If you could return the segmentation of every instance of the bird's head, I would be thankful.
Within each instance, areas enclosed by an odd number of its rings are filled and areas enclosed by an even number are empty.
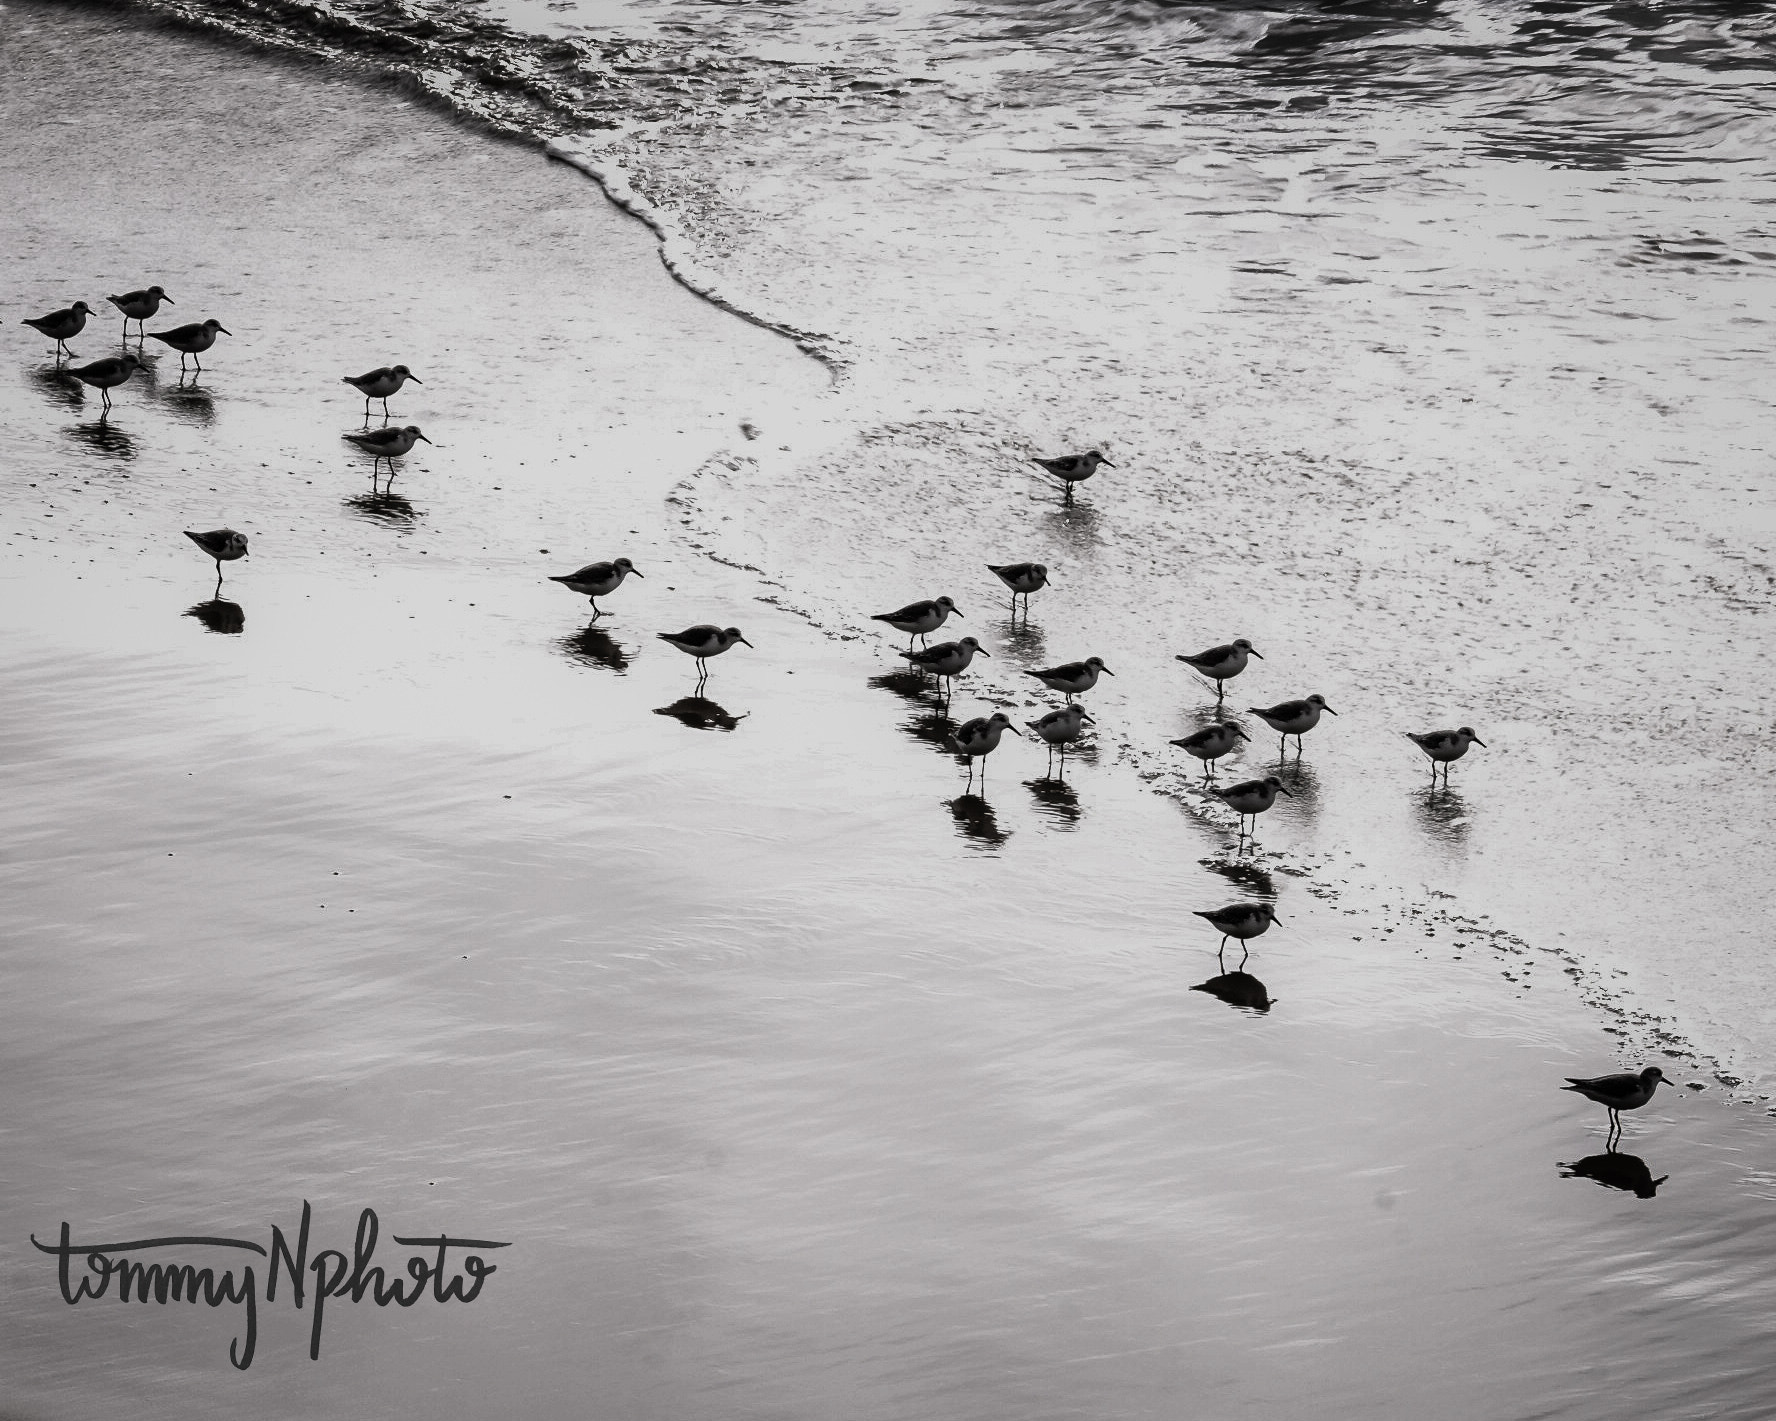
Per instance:
[[[963,615],[956,606],[952,598],[946,595],[941,595],[935,599],[935,604],[945,609],[949,613],[959,616]]]
[[[997,711],[986,721],[989,727],[998,727],[1001,731],[1008,730],[1022,738],[1022,733],[1016,730],[1009,715],[1002,711]]]
[[[1094,450],[1088,453],[1086,457],[1088,461],[1095,465],[1100,464],[1111,467],[1116,467],[1100,451]]]
[[[1294,797],[1282,784],[1280,777],[1272,775],[1266,777],[1263,783],[1272,788],[1275,792],[1280,793],[1287,797]]]
[[[630,559],[625,556],[620,556],[613,560],[613,566],[622,569],[624,573],[638,577],[644,576],[634,566]]]
[[[432,443],[421,431],[419,427],[410,425],[404,428],[404,432],[413,439],[423,441],[428,443]]]
[[[1650,1094],[1656,1089],[1657,1085],[1664,1082],[1665,1078],[1660,1068],[1650,1065],[1641,1071],[1640,1078],[1642,1088]]]
[[[167,302],[169,304],[177,304],[166,293],[162,287],[158,285],[151,285],[147,290],[147,294],[154,297],[158,300]]]
[[[1229,721],[1222,724],[1219,728],[1225,732],[1229,732],[1240,739],[1249,740],[1250,738],[1237,723]]]
[[[91,308],[82,300],[74,302],[70,310],[83,314],[91,314]]]
[[[1095,722],[1083,706],[1077,703],[1072,703],[1065,707],[1066,712],[1075,716],[1083,722],[1095,725]]]
[[[1087,658],[1085,664],[1094,668],[1101,673],[1114,676],[1115,673],[1106,666],[1102,658],[1095,655]]]
[[[1232,645],[1237,649],[1243,651],[1249,655],[1264,659],[1261,654],[1257,652],[1249,640],[1243,637],[1234,639]]]
[[[1318,693],[1313,693],[1305,698],[1310,703],[1317,706],[1322,710],[1336,716],[1337,712],[1327,704],[1323,696]]]
[[[966,636],[960,639],[958,645],[966,649],[972,654],[977,654],[990,657],[990,653],[986,652],[980,645],[977,639],[971,636]]]
[[[743,635],[737,627],[730,627],[725,629],[723,635],[728,641],[754,646]]]
[[[214,318],[209,318],[204,323],[205,328],[215,332],[232,335],[232,332],[222,325],[220,321]]]
[[[1464,726],[1459,729],[1457,733],[1466,739],[1485,748],[1485,743],[1477,735],[1471,727]]]

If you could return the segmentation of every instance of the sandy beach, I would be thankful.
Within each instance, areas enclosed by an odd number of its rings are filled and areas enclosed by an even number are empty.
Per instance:
[[[1141,777],[1109,728],[1057,786],[1034,746],[1007,741],[974,795],[887,639],[797,614],[798,594],[747,565],[710,486],[839,442],[829,372],[785,339],[697,300],[662,269],[652,236],[574,169],[458,125],[394,90],[84,9],[7,5],[0,111],[10,355],[0,394],[0,762],[6,766],[0,1137],[0,1412],[19,1421],[94,1416],[724,1418],[1697,1417],[1767,1416],[1775,1162],[1767,1116],[1682,1059],[1608,1159],[1604,1112],[1557,1087],[1617,1067],[1619,1037],[1554,955],[1398,890],[1352,850],[1281,814],[1272,852],[1230,854],[1225,826]],[[252,1367],[229,1365],[238,1309],[63,1300],[53,1260],[30,1240],[293,1235],[308,1200],[318,1247],[350,1251],[363,1209],[377,1211],[391,1272],[407,1255],[388,1240],[444,1234],[506,1243],[473,1303],[332,1301],[318,1360],[310,1360],[312,1311],[262,1299]],[[163,352],[102,420],[18,317],[153,281],[175,297],[172,320],[227,323],[194,389]],[[398,359],[424,379],[391,403],[429,436],[382,494],[350,444],[363,402],[339,377]],[[1255,1012],[1195,989],[1218,975],[1214,937],[1192,912],[1271,894],[1284,918],[1246,964],[1275,1002]],[[1002,659],[1071,648],[1060,606],[1042,602],[1021,646],[977,583],[965,622]],[[599,620],[547,575],[622,553],[641,569]],[[746,631],[694,699],[695,666],[654,635],[705,621]],[[181,531],[229,525],[250,536],[251,556],[217,574]],[[101,314],[73,344],[82,360],[117,350],[120,322]],[[873,608],[893,579],[860,565],[856,599]],[[127,45],[127,103],[101,80]],[[1425,825],[1427,880],[1452,828]],[[989,706],[965,681],[957,712]]]

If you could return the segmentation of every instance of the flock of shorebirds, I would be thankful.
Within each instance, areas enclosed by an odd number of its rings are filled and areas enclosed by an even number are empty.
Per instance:
[[[128,349],[130,321],[138,323],[137,344],[152,338],[180,352],[182,381],[188,358],[201,374],[201,357],[227,329],[216,318],[151,333],[144,324],[173,299],[158,285],[106,298],[123,316],[124,351],[63,372],[102,393],[102,419],[111,409],[111,392],[145,365],[139,353]],[[971,635],[931,646],[929,636],[960,611],[949,595],[914,602],[872,617],[910,638],[907,650],[898,653],[911,667],[943,680],[946,711],[954,681],[978,656],[990,656]],[[399,364],[341,378],[365,396],[364,430],[343,436],[372,456],[372,480],[386,461],[391,482],[396,461],[427,438],[416,425],[392,426],[387,401],[409,381],[423,383],[406,365]],[[1065,756],[1093,719],[1076,699],[1113,671],[1096,656],[1024,673],[1066,698],[1064,705],[1025,723],[1065,772]],[[1248,902],[1196,913],[1222,934],[1216,955],[1227,983],[1242,977],[1251,942],[1280,920],[1272,903]],[[1566,1088],[1606,1106],[1610,1116],[1609,1149],[1620,1136],[1620,1112],[1647,1104],[1664,1077],[1656,1066],[1639,1072],[1569,1080]],[[1286,760],[1288,738],[1294,737],[1299,759],[1303,736],[1317,726],[1323,714],[1338,715],[1321,694],[1248,709],[1280,736],[1279,757]],[[1224,707],[1226,687],[1260,652],[1244,637],[1195,653],[1175,656],[1214,685],[1217,711]],[[1240,844],[1286,789],[1280,776],[1274,774],[1210,790],[1238,815]],[[695,659],[699,694],[708,680],[708,660],[748,641],[738,628],[701,624],[657,637]],[[1008,713],[998,710],[955,726],[948,747],[966,760],[972,786],[976,764],[997,749],[1006,730],[1021,736]],[[629,557],[615,557],[549,579],[590,600],[595,619],[604,616],[597,599],[613,594],[629,576],[643,577]],[[1170,743],[1204,764],[1204,782],[1215,774],[1216,762],[1249,738],[1236,720],[1222,718]],[[1440,765],[1446,787],[1449,766],[1482,741],[1470,726],[1406,735],[1429,758],[1433,791]],[[1048,568],[1037,562],[987,565],[1010,593],[1014,622],[1020,601],[1027,621],[1030,597],[1048,586]],[[66,342],[80,334],[94,310],[78,300],[67,308],[22,321],[56,343],[58,364],[69,356]],[[1097,450],[1032,461],[1059,481],[1069,504],[1076,486],[1112,462]],[[246,536],[224,528],[184,534],[216,562],[219,590],[223,563],[247,556]],[[1238,939],[1246,952],[1234,974],[1226,974],[1223,956],[1228,939]],[[385,427],[370,430],[371,402],[381,400]]]

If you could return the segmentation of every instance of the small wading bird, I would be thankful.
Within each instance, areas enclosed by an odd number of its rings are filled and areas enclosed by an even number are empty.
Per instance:
[[[391,367],[380,367],[357,377],[342,377],[342,382],[352,385],[365,396],[364,422],[369,423],[371,400],[380,399],[384,405],[385,422],[389,418],[388,397],[398,392],[407,380],[411,380],[415,383],[424,383],[402,363]]]
[[[1025,616],[1028,617],[1029,597],[1034,591],[1043,589],[1047,585],[1048,569],[1044,564],[1029,562],[986,566],[1013,592],[1011,610],[1015,618],[1018,597],[1023,596]]]
[[[1280,778],[1273,775],[1260,780],[1252,780],[1212,792],[1235,810],[1240,817],[1240,836],[1246,836],[1244,821],[1248,817],[1253,820],[1252,831],[1255,835],[1255,822],[1258,815],[1271,809],[1279,792],[1286,797],[1293,797],[1282,785]]]
[[[967,757],[970,782],[974,775],[974,758],[987,756],[998,747],[1003,732],[1009,730],[1015,735],[1022,736],[1012,724],[1010,717],[1003,712],[995,712],[991,717],[976,717],[962,724],[951,736],[950,745],[954,752]],[[981,773],[984,784],[985,765],[983,760]]]
[[[1609,1112],[1610,1126],[1607,1138],[1610,1148],[1619,1139],[1621,1130],[1620,1111],[1639,1109],[1651,1100],[1658,1085],[1665,1080],[1659,1067],[1647,1067],[1638,1073],[1622,1073],[1593,1078],[1566,1078],[1569,1084],[1561,1088],[1578,1093],[1595,1102],[1605,1105]]]
[[[1083,723],[1096,724],[1080,704],[1069,704],[1063,708],[1049,712],[1040,719],[1026,722],[1027,727],[1048,745],[1051,771],[1056,748],[1060,752],[1062,771],[1064,775],[1066,748],[1081,737]]]
[[[1213,723],[1192,734],[1169,742],[1205,763],[1205,779],[1214,772],[1214,761],[1229,753],[1239,739],[1250,740],[1236,723],[1230,722]]]
[[[432,443],[415,424],[404,427],[385,428],[365,433],[347,433],[342,437],[373,455],[373,479],[380,464],[387,460],[391,479],[394,473],[394,458],[405,456],[414,446],[417,441]]]
[[[1444,780],[1447,785],[1448,764],[1464,756],[1472,743],[1487,748],[1471,728],[1465,726],[1453,731],[1445,730],[1422,733],[1403,732],[1431,759],[1432,783],[1435,784],[1438,763],[1444,765]]]
[[[1243,672],[1252,656],[1264,659],[1246,638],[1238,638],[1229,644],[1218,646],[1194,655],[1178,654],[1175,658],[1215,681],[1218,703],[1224,695],[1225,682]]]
[[[1081,455],[1068,455],[1051,458],[1034,457],[1031,461],[1062,481],[1066,501],[1071,501],[1075,484],[1090,479],[1100,465],[1117,467],[1100,452],[1094,450]]]
[[[181,376],[186,372],[186,358],[190,357],[198,374],[203,372],[198,355],[212,347],[218,333],[233,335],[217,319],[211,318],[201,323],[193,323],[162,332],[146,333],[148,338],[155,338],[181,353]]]
[[[102,415],[111,408],[110,390],[128,380],[143,363],[134,353],[127,351],[118,356],[105,358],[81,367],[70,367],[67,373],[82,382],[100,389],[102,398]]]
[[[1041,681],[1050,688],[1069,696],[1077,695],[1093,688],[1097,682],[1100,674],[1114,675],[1100,657],[1092,656],[1082,661],[1024,673]]]
[[[676,634],[658,633],[658,638],[697,659],[699,689],[708,678],[707,658],[721,654],[737,643],[753,646],[736,627],[720,628],[710,624],[698,624]]]
[[[123,328],[123,339],[127,342],[129,321],[136,320],[139,326],[138,341],[145,335],[145,320],[155,316],[162,302],[176,304],[158,284],[145,289],[129,292],[122,295],[108,295],[106,299],[121,311],[124,317]]]
[[[628,557],[619,557],[611,561],[591,563],[568,575],[548,578],[576,593],[588,596],[595,619],[605,614],[596,604],[596,599],[614,592],[628,575],[643,577]]]
[[[83,301],[76,301],[71,307],[53,312],[41,318],[25,318],[22,323],[31,326],[45,336],[56,341],[58,349],[58,358],[69,354],[64,343],[80,333],[92,309]]]
[[[951,682],[955,676],[967,669],[975,655],[990,656],[971,635],[954,642],[947,642],[925,649],[897,653],[913,666]],[[946,687],[946,700],[950,690]]]
[[[224,528],[206,532],[185,531],[185,535],[205,553],[216,560],[219,587],[222,580],[222,562],[236,560],[246,556],[248,551],[247,540],[244,535],[232,529]]]
[[[1196,911],[1194,915],[1203,918],[1222,934],[1217,953],[1218,961],[1225,970],[1222,958],[1226,942],[1230,936],[1241,940],[1245,951],[1239,964],[1242,970],[1249,955],[1249,941],[1267,931],[1273,922],[1281,921],[1272,905],[1264,903],[1241,903],[1210,911]]]
[[[916,601],[892,612],[872,615],[870,619],[881,621],[909,635],[909,650],[912,645],[912,638],[922,639],[940,626],[952,615],[959,617],[963,615],[948,595],[932,599]]]
[[[1303,699],[1284,702],[1267,709],[1252,707],[1247,708],[1263,720],[1281,736],[1279,757],[1286,753],[1286,740],[1289,735],[1297,737],[1298,757],[1301,752],[1301,736],[1316,726],[1322,712],[1337,715],[1320,694],[1314,693]]]

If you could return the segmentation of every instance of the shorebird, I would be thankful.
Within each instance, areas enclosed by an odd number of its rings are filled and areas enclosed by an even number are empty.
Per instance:
[[[216,319],[211,318],[201,323],[189,324],[163,332],[147,333],[148,338],[156,339],[181,352],[181,375],[185,372],[187,355],[191,357],[198,372],[202,371],[201,361],[197,357],[213,345],[218,333],[233,335]]]
[[[1029,562],[1022,562],[1006,565],[987,565],[989,571],[993,572],[1012,592],[1012,611],[1015,618],[1018,596],[1023,596],[1026,617],[1028,613],[1028,595],[1047,586],[1048,570],[1044,564]]]
[[[26,318],[21,322],[36,329],[43,335],[57,341],[59,357],[68,354],[65,341],[80,333],[92,309],[83,301],[76,301],[71,307],[53,312],[41,318]]]
[[[122,295],[108,295],[106,299],[121,311],[124,317],[123,338],[127,342],[127,327],[131,320],[137,321],[139,328],[139,341],[145,333],[145,320],[156,315],[161,303],[176,304],[158,284],[145,289],[129,292]]]
[[[1250,655],[1264,659],[1246,638],[1237,638],[1232,643],[1215,647],[1196,655],[1178,654],[1175,658],[1215,681],[1218,701],[1224,696],[1225,681],[1240,674],[1246,668]]]
[[[606,596],[615,591],[628,575],[643,577],[628,557],[619,557],[614,560],[589,564],[570,574],[548,578],[575,592],[589,597],[595,618],[605,614],[595,604],[598,596]]]
[[[1034,457],[1032,461],[1062,481],[1067,501],[1071,502],[1074,484],[1090,479],[1100,465],[1115,466],[1097,450],[1080,455],[1068,455],[1051,458]]]
[[[137,355],[127,351],[118,356],[105,358],[80,367],[72,367],[66,372],[82,382],[100,389],[102,397],[102,412],[108,412],[111,406],[109,390],[127,381],[142,364]]]
[[[1472,743],[1487,748],[1471,728],[1466,726],[1454,731],[1443,730],[1420,734],[1404,732],[1432,761],[1432,781],[1434,786],[1438,763],[1444,764],[1444,779],[1447,784],[1448,764],[1464,756]]]
[[[1010,730],[1015,735],[1021,735],[1012,724],[1010,717],[1003,712],[995,712],[992,716],[973,718],[961,725],[951,736],[950,743],[954,752],[967,757],[970,781],[974,774],[973,758],[986,756],[998,747],[1003,731]],[[982,773],[984,782],[984,763]]]
[[[658,633],[657,637],[698,660],[698,688],[708,679],[707,658],[721,654],[738,642],[752,647],[736,626],[723,629],[710,624],[698,624],[676,634]]]
[[[1024,673],[1041,681],[1050,688],[1069,696],[1077,695],[1093,688],[1102,674],[1114,675],[1100,657],[1093,656],[1081,661]]]
[[[1611,1145],[1620,1137],[1620,1111],[1639,1109],[1651,1100],[1658,1085],[1665,1080],[1659,1067],[1648,1066],[1638,1073],[1622,1073],[1593,1078],[1566,1078],[1569,1084],[1561,1088],[1576,1092],[1595,1102],[1605,1105],[1609,1112],[1610,1128],[1607,1137]]]
[[[394,472],[393,459],[407,455],[417,440],[432,443],[415,424],[404,427],[390,427],[364,433],[351,432],[342,436],[373,455],[373,478],[378,465],[385,460],[389,462],[391,479]]]
[[[390,367],[380,367],[357,377],[342,377],[342,382],[352,385],[365,396],[365,424],[369,422],[371,401],[378,398],[384,403],[385,421],[389,418],[387,398],[398,392],[407,380],[423,384],[403,363]]]
[[[1238,739],[1250,739],[1236,723],[1230,722],[1213,723],[1190,735],[1170,741],[1172,745],[1179,747],[1205,763],[1205,778],[1214,771],[1214,761],[1230,752]]]
[[[246,537],[235,530],[224,528],[201,533],[186,530],[184,534],[205,552],[216,560],[219,587],[222,580],[222,562],[236,560],[247,555],[248,550]]]
[[[940,626],[952,615],[963,615],[948,595],[937,598],[912,602],[894,612],[872,615],[871,619],[884,622],[899,631],[909,634],[909,650],[912,645],[911,637],[923,638]]]
[[[1314,693],[1303,699],[1284,702],[1267,709],[1249,707],[1250,712],[1258,716],[1282,737],[1279,755],[1286,753],[1286,739],[1291,734],[1297,738],[1299,756],[1301,749],[1301,736],[1316,726],[1322,712],[1337,715],[1320,694]]]
[[[1265,903],[1241,903],[1210,911],[1196,911],[1194,915],[1205,919],[1223,935],[1217,951],[1218,960],[1224,968],[1222,957],[1227,939],[1231,937],[1241,940],[1243,944],[1267,931],[1273,922],[1281,921],[1272,905]],[[1242,970],[1249,955],[1249,945],[1239,964]]]
[[[950,681],[968,667],[975,655],[990,656],[971,635],[954,642],[947,642],[925,649],[898,653],[902,658],[908,660],[913,666]]]
[[[1051,766],[1055,749],[1059,748],[1063,770],[1067,747],[1081,736],[1083,723],[1095,723],[1081,705],[1074,703],[1048,713],[1037,720],[1026,722],[1027,727],[1049,746]]]
[[[1245,837],[1244,819],[1251,817],[1255,834],[1255,817],[1271,808],[1278,793],[1293,797],[1282,785],[1280,778],[1273,775],[1260,780],[1252,780],[1212,792],[1235,810],[1241,819],[1240,834]]]

